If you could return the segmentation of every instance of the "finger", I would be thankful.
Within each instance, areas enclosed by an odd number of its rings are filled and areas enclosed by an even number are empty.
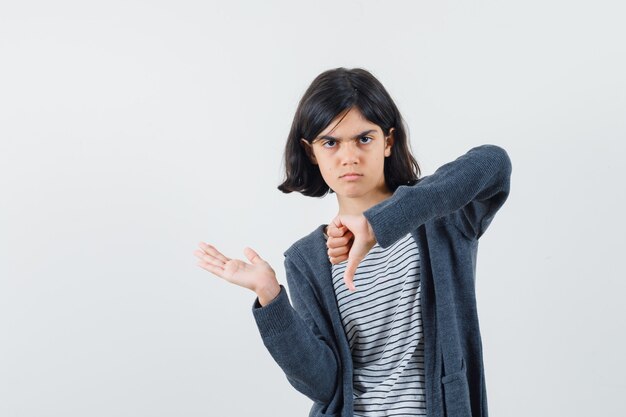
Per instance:
[[[223,262],[224,263],[226,263],[231,260],[231,259],[222,254],[215,246],[201,242],[199,245],[201,248],[206,254],[211,256]]]
[[[259,256],[257,252],[255,252],[252,248],[248,247],[247,247],[245,248],[244,249],[244,253],[245,255],[252,264],[257,264],[263,262],[263,259]]]
[[[200,241],[199,246],[202,250],[208,254],[213,256],[225,263],[229,261],[230,259],[225,256],[220,252],[213,246]]]
[[[328,248],[336,248],[344,246],[348,246],[353,236],[348,237],[344,236],[345,237],[335,238],[329,238],[326,243]]]
[[[225,263],[219,259],[200,250],[196,250],[193,254],[197,256],[200,261],[219,267],[223,267]]]
[[[342,247],[328,249],[327,254],[331,257],[337,257],[349,253],[350,248],[346,246],[342,246]]]
[[[329,257],[331,264],[335,265],[340,263],[348,259],[348,256],[346,255],[340,255],[342,256],[333,257]]]
[[[344,227],[343,223],[342,223],[339,215],[338,215],[332,220],[332,224],[337,228],[341,228],[343,225]]]
[[[346,231],[348,231],[348,229],[344,226],[338,228],[333,225],[330,225],[328,229],[328,236],[331,237],[341,237],[345,235]]]
[[[202,268],[208,271],[221,278],[223,278],[224,269],[221,267],[209,264],[209,263],[202,261],[198,261],[197,265]]]
[[[201,249],[203,253],[224,263],[228,262],[230,259],[222,254],[215,246],[202,242],[201,241],[198,245]]]
[[[340,246],[338,244],[337,246],[336,239],[338,238],[329,237],[326,241],[326,245],[328,248]]]
[[[328,233],[329,239],[336,239],[340,238],[345,237],[347,231],[348,230],[344,228],[340,229],[334,228],[329,228]]]

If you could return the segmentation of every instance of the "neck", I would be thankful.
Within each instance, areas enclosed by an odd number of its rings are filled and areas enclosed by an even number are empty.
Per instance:
[[[360,215],[365,211],[392,196],[392,192],[385,188],[386,189],[366,196],[354,197],[355,198],[337,195],[337,199],[339,207],[339,215]]]

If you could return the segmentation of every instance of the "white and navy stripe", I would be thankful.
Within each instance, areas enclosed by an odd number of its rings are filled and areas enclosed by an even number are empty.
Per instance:
[[[343,279],[347,261],[332,266],[333,284],[342,321],[352,354],[354,369],[354,417],[409,416],[426,415],[424,375],[424,358],[420,295],[420,259],[417,244],[410,233],[387,248],[383,248],[376,244],[357,268],[354,280],[357,291],[351,293],[345,285]]]

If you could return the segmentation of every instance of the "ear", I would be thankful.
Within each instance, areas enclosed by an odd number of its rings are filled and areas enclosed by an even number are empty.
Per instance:
[[[391,149],[393,145],[394,141],[394,132],[395,128],[390,128],[388,136],[386,136],[384,153],[385,157],[387,157],[391,155]]]
[[[305,151],[311,162],[315,165],[317,165],[317,160],[316,160],[312,146],[308,141],[301,137],[300,142],[301,140],[301,145],[305,150]]]

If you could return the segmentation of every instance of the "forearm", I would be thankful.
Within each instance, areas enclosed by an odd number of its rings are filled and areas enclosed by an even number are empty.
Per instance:
[[[289,302],[285,288],[281,286],[277,296],[263,307],[260,299],[254,300],[253,313],[264,344],[276,362],[284,372],[291,385],[303,394],[315,401],[325,402],[330,400],[334,391],[337,377],[337,364],[335,356],[326,342],[316,336],[314,332],[293,308]]]
[[[445,215],[460,209],[473,201],[486,201],[499,194],[505,198],[508,194],[511,165],[508,155],[502,148],[492,145],[484,145],[474,148],[455,160],[442,166],[433,174],[422,179],[415,186],[401,186],[397,188],[392,197],[363,212],[373,229],[378,243],[383,247],[387,247],[405,234],[431,219]],[[482,218],[476,218],[473,227],[479,231]],[[467,234],[479,234],[470,230],[466,227]],[[487,211],[482,217],[490,215]]]

